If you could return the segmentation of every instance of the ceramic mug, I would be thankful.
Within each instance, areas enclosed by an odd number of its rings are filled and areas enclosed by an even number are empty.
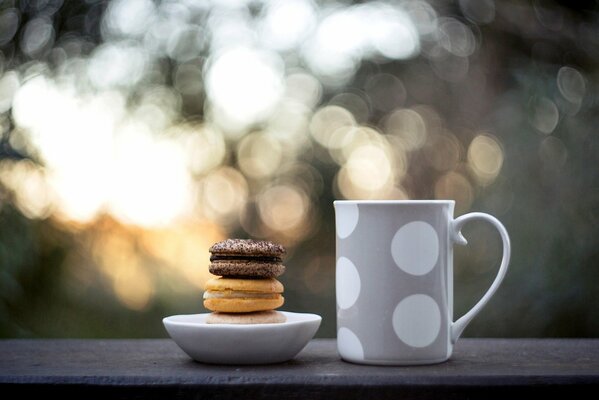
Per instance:
[[[364,364],[397,365],[431,364],[446,361],[451,355],[454,344],[466,326],[495,293],[507,271],[510,255],[510,241],[505,227],[493,216],[483,213],[470,213],[453,219],[454,200],[428,200],[399,201],[335,201],[336,235],[336,289],[337,311],[337,343],[340,356],[347,361]],[[496,278],[486,293],[473,308],[453,323],[453,244],[468,244],[460,231],[464,224],[475,220],[487,221],[497,229],[503,242],[503,257]]]

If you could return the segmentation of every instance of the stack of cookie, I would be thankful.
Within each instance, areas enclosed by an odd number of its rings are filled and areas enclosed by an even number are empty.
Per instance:
[[[282,257],[285,253],[284,247],[278,244],[266,241],[256,241],[248,239],[227,239],[213,245],[210,249],[211,254],[209,272],[220,277],[207,281],[204,296],[204,306],[213,312],[207,318],[206,323],[246,324],[251,323],[279,323],[285,321],[285,316],[274,310],[284,304],[283,291],[283,286],[276,278],[284,272],[285,268],[282,264]]]

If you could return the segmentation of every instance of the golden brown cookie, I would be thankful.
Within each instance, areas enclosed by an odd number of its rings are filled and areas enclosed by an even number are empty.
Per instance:
[[[219,278],[209,280],[206,285],[204,295],[204,306],[208,309],[214,311],[232,313],[240,313],[269,310],[272,310],[283,305],[284,299],[282,295],[284,288],[282,284],[274,278],[264,279],[242,279]]]

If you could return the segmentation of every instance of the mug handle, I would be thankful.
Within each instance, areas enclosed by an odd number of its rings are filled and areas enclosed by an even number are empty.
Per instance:
[[[495,293],[505,276],[507,271],[511,253],[510,240],[507,231],[501,222],[494,217],[485,213],[476,212],[463,215],[453,220],[451,224],[451,237],[454,242],[461,245],[466,245],[467,241],[462,234],[461,230],[465,223],[474,220],[480,220],[487,221],[497,229],[501,237],[503,244],[503,254],[501,263],[495,279],[490,287],[481,299],[465,314],[460,318],[451,324],[451,342],[455,343],[471,320],[477,315]]]

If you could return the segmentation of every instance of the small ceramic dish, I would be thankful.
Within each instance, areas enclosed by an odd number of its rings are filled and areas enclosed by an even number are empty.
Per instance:
[[[196,361],[215,364],[265,364],[283,362],[291,359],[298,354],[313,337],[318,329],[322,318],[317,314],[296,313],[280,311],[288,319],[283,323],[261,324],[207,324],[205,320],[209,313],[199,314],[170,316],[163,319],[163,323],[170,336],[183,351]]]

